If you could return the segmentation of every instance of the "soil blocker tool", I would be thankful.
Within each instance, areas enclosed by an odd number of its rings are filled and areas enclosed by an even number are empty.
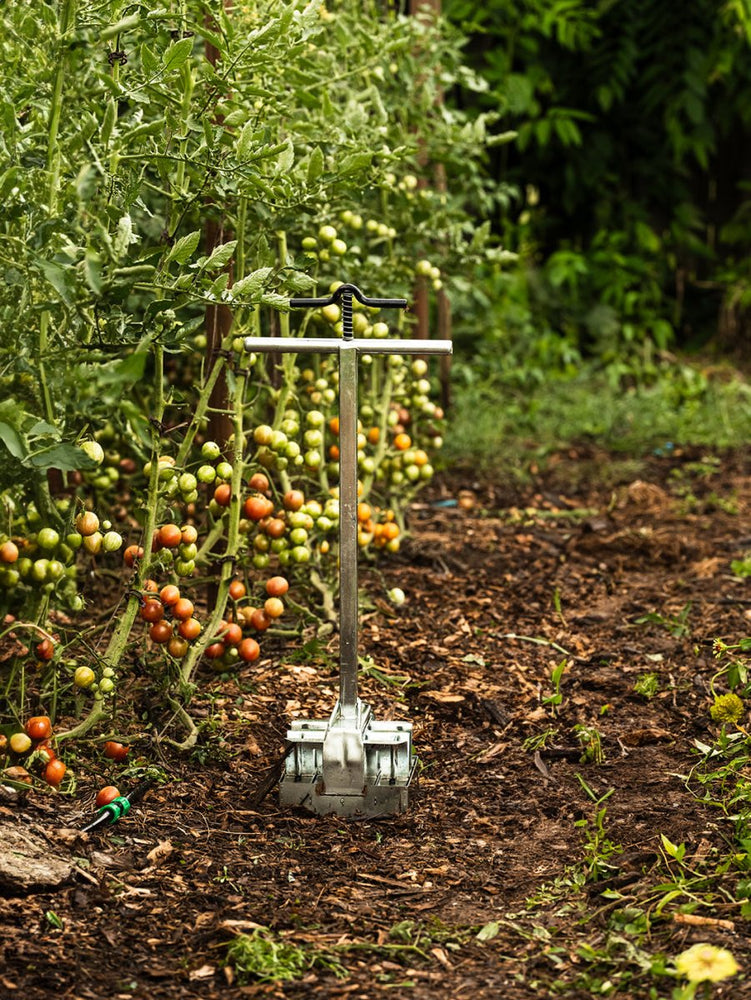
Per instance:
[[[304,807],[318,814],[377,816],[407,811],[410,785],[414,788],[417,760],[412,751],[412,723],[374,720],[371,708],[359,699],[357,691],[358,673],[357,640],[358,636],[357,525],[358,490],[357,473],[358,354],[389,354],[450,355],[453,346],[449,340],[393,339],[358,339],[353,337],[353,297],[368,308],[406,308],[407,300],[368,298],[354,284],[343,284],[328,298],[290,298],[290,308],[315,308],[341,303],[343,333],[341,338],[244,338],[244,348],[250,352],[275,353],[319,353],[339,355],[339,446],[340,450],[339,517],[339,613],[340,659],[339,698],[328,720],[294,720],[286,736],[292,750],[286,758],[280,785],[280,804]]]
[[[119,821],[130,810],[131,804],[141,798],[154,782],[150,778],[140,783],[127,795],[117,797],[99,809],[95,819],[80,831],[84,833],[89,833],[107,824],[112,825]]]

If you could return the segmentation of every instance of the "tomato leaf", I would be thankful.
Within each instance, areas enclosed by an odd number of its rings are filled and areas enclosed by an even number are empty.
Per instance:
[[[221,269],[227,265],[231,259],[237,244],[237,240],[233,240],[217,247],[203,265],[203,269],[210,271]]]
[[[201,234],[199,229],[188,234],[180,239],[174,244],[166,258],[167,263],[174,261],[180,264],[185,264],[193,254],[197,248]]]
[[[233,298],[252,298],[259,293],[263,285],[273,271],[273,267],[265,267],[257,270],[235,283],[232,289]]]
[[[307,181],[308,185],[313,184],[322,174],[324,170],[324,158],[323,153],[320,147],[316,146],[311,153],[308,165],[307,176]]]
[[[165,73],[170,73],[179,68],[186,63],[192,52],[193,46],[193,38],[186,38],[175,42],[167,48],[163,56],[163,68]]]
[[[4,422],[0,422],[0,440],[14,458],[21,459],[25,456],[26,452],[23,442],[20,436],[11,426]]]

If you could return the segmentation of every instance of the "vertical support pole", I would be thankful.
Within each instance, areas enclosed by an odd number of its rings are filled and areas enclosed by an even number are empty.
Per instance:
[[[340,460],[339,504],[340,608],[340,709],[342,719],[357,719],[358,578],[357,573],[358,536],[357,455],[358,371],[358,353],[353,338],[352,309],[352,292],[346,291],[342,297],[343,338],[339,350],[339,438]]]

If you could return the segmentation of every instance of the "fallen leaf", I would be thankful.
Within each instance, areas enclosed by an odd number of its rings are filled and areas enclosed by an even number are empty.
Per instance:
[[[165,840],[158,843],[147,855],[147,860],[150,865],[155,866],[169,857],[173,853],[174,848],[170,840]]]
[[[193,981],[210,978],[214,976],[216,972],[216,967],[208,965],[204,965],[199,968],[191,971],[189,974],[190,981]]]

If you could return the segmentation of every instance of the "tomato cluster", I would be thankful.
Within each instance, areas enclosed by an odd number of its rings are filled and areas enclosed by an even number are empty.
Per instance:
[[[14,520],[12,536],[0,535],[0,588],[10,594],[16,591],[23,601],[25,588],[50,594],[56,593],[71,610],[80,610],[84,603],[78,592],[76,559],[79,549],[93,556],[118,551],[124,542],[120,533],[114,530],[110,521],[102,520],[92,510],[85,510],[72,517],[72,501],[62,499],[58,505],[62,516],[67,520],[69,531],[62,531],[45,523],[33,505],[29,505],[23,515]]]
[[[27,719],[23,729],[12,733],[10,737],[0,734],[0,754],[5,754],[6,758],[2,773],[10,779],[27,784],[32,784],[32,774],[36,774],[48,785],[57,788],[62,782],[67,770],[66,764],[58,758],[52,743],[52,725],[49,716],[35,716]]]

